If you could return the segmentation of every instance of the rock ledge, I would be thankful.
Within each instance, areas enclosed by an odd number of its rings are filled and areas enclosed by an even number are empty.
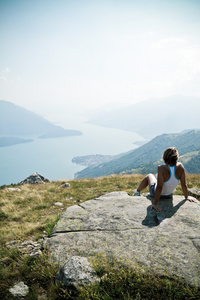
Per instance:
[[[113,192],[77,205],[71,206],[61,215],[60,219],[54,229],[51,237],[47,239],[46,245],[51,253],[51,262],[59,263],[61,267],[65,261],[74,256],[78,256],[85,257],[89,259],[100,253],[108,257],[116,257],[125,263],[134,266],[136,263],[144,269],[150,269],[155,272],[171,276],[175,275],[190,284],[200,286],[200,203],[194,203],[184,200],[182,196],[175,196],[170,199],[160,200],[159,204],[163,209],[161,213],[151,210],[151,203],[150,198],[142,196],[138,197],[133,197],[124,192]]]

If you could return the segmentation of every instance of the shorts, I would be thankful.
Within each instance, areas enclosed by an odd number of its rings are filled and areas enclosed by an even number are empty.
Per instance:
[[[150,196],[154,197],[155,195],[155,191],[157,182],[154,182],[149,184],[149,188]]]
[[[157,184],[157,182],[152,182],[154,183],[150,183],[149,186],[149,190],[150,196],[154,198],[155,196],[155,192]],[[163,199],[167,199],[172,197],[173,195],[174,194],[171,194],[167,195],[161,195],[160,198]]]

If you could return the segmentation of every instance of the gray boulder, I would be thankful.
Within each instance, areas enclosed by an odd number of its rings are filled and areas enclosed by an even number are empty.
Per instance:
[[[56,277],[56,283],[58,284],[62,283],[64,286],[77,288],[85,284],[99,282],[99,278],[97,277],[96,273],[93,268],[89,262],[87,258],[84,257],[74,256],[70,258],[69,258],[60,269]]]
[[[58,187],[61,188],[69,188],[70,186],[70,184],[69,183],[65,183],[60,186]]]
[[[63,265],[65,261],[74,256],[81,256],[89,259],[100,253],[108,257],[116,257],[125,264],[132,266],[139,265],[144,271],[150,270],[159,274],[167,274],[171,276],[175,275],[180,278],[183,278],[187,283],[200,286],[200,203],[192,203],[186,200],[181,196],[175,196],[172,198],[160,200],[159,204],[162,208],[162,212],[157,212],[151,209],[151,199],[143,196],[137,197],[133,197],[124,192],[113,192],[68,208],[61,216],[57,224],[54,228],[52,236],[46,240],[46,245],[51,253],[51,261]]]
[[[25,282],[20,281],[22,282],[20,282],[16,284],[11,288],[9,290],[12,295],[16,297],[25,297],[29,292],[29,288],[28,286],[23,283]]]
[[[7,188],[7,191],[14,192],[20,192],[22,190],[18,188]]]
[[[190,195],[198,199],[200,199],[200,189],[190,188],[188,189],[189,195]]]
[[[37,172],[33,173],[33,174],[29,176],[24,180],[19,183],[20,185],[27,184],[36,184],[41,183],[50,182],[50,181],[38,173]]]

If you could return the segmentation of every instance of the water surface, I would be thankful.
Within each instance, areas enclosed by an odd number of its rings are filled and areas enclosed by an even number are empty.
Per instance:
[[[80,124],[76,123],[71,129],[76,129],[83,132],[83,136],[75,136],[59,138],[45,139],[41,139],[35,138],[33,142],[29,143],[0,148],[0,164],[1,168],[0,177],[0,185],[7,184],[18,183],[33,173],[37,172],[50,180],[73,179],[75,173],[83,169],[84,166],[77,165],[71,162],[73,157],[82,155],[97,154],[112,155],[126,152],[135,148],[134,141],[139,141],[143,139],[136,133],[109,128],[105,128],[98,126],[79,122]],[[66,125],[65,128],[69,128]]]

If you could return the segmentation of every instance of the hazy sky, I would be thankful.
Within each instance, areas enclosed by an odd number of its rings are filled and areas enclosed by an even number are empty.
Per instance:
[[[153,97],[163,97],[176,94],[196,96],[200,96],[200,0],[186,0],[77,0],[0,0],[0,99],[12,102],[47,116],[60,111],[70,114],[76,109],[80,112],[102,106],[106,104],[112,104],[115,108],[120,104],[132,104]]]

